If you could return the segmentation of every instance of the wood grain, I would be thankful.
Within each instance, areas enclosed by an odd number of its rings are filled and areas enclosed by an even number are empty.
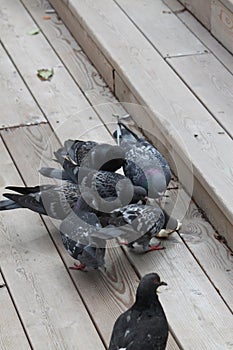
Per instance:
[[[205,55],[199,56],[179,57],[167,59],[168,62],[182,79],[212,114],[213,116],[226,132],[233,138],[233,122],[232,118],[233,102],[233,76],[218,60],[213,54],[206,54]]]
[[[228,51],[212,36],[210,32],[203,27],[198,20],[197,20],[187,11],[177,14],[177,15],[181,20],[199,39],[218,59],[233,75],[233,65],[232,54]]]
[[[215,238],[219,236],[214,229],[206,219],[203,213],[187,195],[183,190],[180,184],[178,184],[178,190],[170,190],[166,192],[167,197],[164,198],[163,205],[167,210],[169,212],[173,212],[175,217],[178,217],[182,223],[182,227],[179,232],[181,237],[194,256],[197,261],[212,283],[233,312],[233,304],[231,291],[233,287],[233,268],[232,270],[233,257],[232,253],[222,241]],[[171,187],[174,187],[171,183]]]
[[[204,53],[206,49],[203,45],[177,17],[170,10],[161,0],[157,1],[145,0],[115,0],[115,1],[145,36],[150,43],[154,46],[163,57],[168,57],[198,54]]]
[[[170,10],[173,10],[171,11],[175,13],[179,13],[185,10],[184,6],[177,0],[163,0],[163,4],[164,3],[168,6]]]
[[[30,345],[25,334],[11,299],[6,286],[2,287],[4,283],[1,273],[0,275],[0,302],[1,306],[0,327],[0,348],[3,350],[13,350],[17,348],[25,349],[26,350],[31,349]]]
[[[206,27],[210,30],[211,26],[211,0],[204,0],[206,1],[198,0],[180,0],[181,3],[196,17],[197,17],[200,22]]]
[[[213,0],[211,4],[211,32],[231,53],[233,53],[233,42],[232,38],[233,32],[233,12],[227,8],[224,4],[217,0]]]
[[[68,28],[72,33],[74,37],[79,43],[82,48],[88,55],[91,61],[96,63],[95,65],[102,75],[104,79],[107,83],[111,90],[114,90],[113,67],[106,58],[101,51],[81,25],[76,21],[76,17],[71,8],[69,8],[68,3],[61,1],[56,1],[50,0],[50,3],[56,8],[59,15]],[[27,6],[31,4],[27,1]]]
[[[102,125],[97,115],[91,107],[81,91],[70,76],[60,60],[48,43],[42,33],[34,36],[27,35],[27,29],[35,28],[35,23],[21,3],[17,1],[10,3],[5,0],[1,0],[1,15],[4,19],[1,28],[1,39],[11,56],[14,57],[14,62],[23,76],[35,99],[39,103],[47,118],[61,140],[69,138],[81,138],[87,120],[90,120],[90,128],[84,137],[88,137],[93,138],[96,133],[95,128],[102,128]],[[38,78],[36,73],[38,68],[54,68],[54,75],[50,81],[42,81]],[[110,135],[106,134],[106,141],[111,139]],[[19,14],[16,18],[14,13]]]
[[[1,107],[0,128],[11,127],[24,124],[35,124],[46,121],[41,112],[17,71],[6,52],[0,43],[0,93]]]
[[[1,240],[0,245],[1,267],[13,299],[29,337],[33,348],[40,349],[78,349],[89,348],[104,349],[103,345],[71,280],[47,232],[39,215],[23,209],[10,212],[1,212],[0,232]],[[15,168],[11,166],[10,172],[4,173],[1,168],[1,176],[7,184],[23,185]],[[11,161],[2,142],[0,144],[1,162],[6,170]]]
[[[54,51],[58,54],[63,63],[69,71],[75,81],[78,85],[105,125],[111,132],[115,130],[116,119],[111,115],[114,114],[124,115],[127,113],[123,107],[113,95],[103,79],[84,52],[80,50],[79,46],[72,35],[69,32],[62,21],[57,19],[56,14],[51,15],[51,20],[48,26],[46,21],[44,21],[42,17],[44,9],[48,7],[48,0],[23,0],[23,2],[34,19],[42,30]]]
[[[77,20],[82,22],[85,30],[89,29],[91,37],[98,43],[113,65],[125,82],[141,103],[149,107],[150,119],[144,121],[149,130],[159,129],[167,135],[167,140],[172,148],[183,157],[184,153],[184,145],[194,165],[194,175],[208,190],[209,194],[231,222],[233,221],[232,205],[232,199],[229,193],[229,184],[232,184],[232,177],[228,175],[232,166],[232,159],[225,154],[225,149],[231,148],[232,141],[226,134],[219,138],[219,125],[157,53],[115,4],[111,1],[102,0],[97,3],[90,0],[79,4],[77,15]],[[201,135],[198,140],[189,136],[197,133]],[[208,133],[210,128],[214,136],[210,137]],[[220,189],[217,181],[222,178]],[[215,166],[220,161],[224,166]],[[178,132],[174,136],[174,127]],[[75,4],[71,1],[68,6]],[[138,122],[136,114],[134,118]],[[114,43],[111,37],[115,38]],[[122,34],[127,32],[127,36]],[[211,175],[215,173],[215,178]]]
[[[157,271],[161,275],[162,279],[168,283],[168,287],[160,292],[160,298],[168,317],[173,334],[175,334],[182,348],[186,349],[190,349],[198,348],[203,350],[224,348],[225,349],[232,349],[233,343],[231,328],[232,320],[232,314],[226,306],[216,290],[212,286],[207,277],[184,245],[177,234],[173,234],[173,236],[162,244],[166,247],[166,251],[159,251],[154,254],[137,255],[127,251],[126,253],[132,263],[137,269],[141,275],[153,271]]]
[[[106,344],[108,344],[114,323],[119,314],[126,310],[133,302],[136,288],[138,284],[138,278],[122,250],[114,242],[109,244],[109,249],[107,249],[106,263],[107,271],[95,271],[86,273],[79,273],[76,271],[71,271],[71,276],[87,307],[93,318],[94,322],[102,336]],[[4,141],[9,149],[16,164],[26,183],[36,183],[38,179],[37,169],[41,161],[39,156],[38,149],[42,152],[46,143],[46,138],[49,133],[48,126],[36,128],[26,128],[16,129],[10,132],[3,132]],[[64,248],[57,228],[59,224],[45,217],[45,221],[58,250],[67,267],[73,265],[73,259],[69,256]],[[20,139],[21,145],[21,150],[31,161],[30,169],[25,169],[21,161],[20,155],[15,146]],[[170,347],[173,350],[178,349],[174,339],[171,338]],[[34,138],[30,136],[35,134]]]

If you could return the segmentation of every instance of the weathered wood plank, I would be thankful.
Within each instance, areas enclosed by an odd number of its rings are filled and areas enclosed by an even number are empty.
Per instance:
[[[168,196],[163,199],[163,205],[167,210],[169,212],[174,212],[174,216],[182,220],[182,227],[179,233],[186,244],[219,293],[231,309],[233,311],[232,289],[233,287],[233,272],[232,268],[233,258],[232,252],[221,241],[217,239],[219,236],[214,229],[206,219],[202,212],[188,196],[183,190],[180,184],[178,184],[178,189],[166,191]],[[189,204],[187,208],[187,203]]]
[[[72,13],[68,6],[68,2],[64,1],[56,1],[50,0],[50,3],[54,6],[56,6],[56,9],[59,15],[73,35],[87,54],[93,63],[94,61],[97,68],[101,73],[104,79],[112,90],[114,89],[113,71],[113,67],[102,53],[101,51],[88,34],[79,23],[78,24],[75,17]],[[27,1],[27,7],[29,4]]]
[[[198,0],[179,0],[190,12],[194,14],[194,16],[198,18],[201,22],[205,26],[209,29],[211,28],[211,0],[204,0],[206,1]]]
[[[185,8],[184,7],[178,0],[163,0],[163,2],[173,11],[171,12],[178,13],[184,11]]]
[[[223,3],[217,0],[212,0],[211,5],[211,32],[231,53],[233,53],[233,42],[232,38],[233,34],[233,12],[226,7]]]
[[[0,128],[11,127],[24,124],[35,124],[46,121],[39,108],[36,104],[27,88],[22,80],[19,75],[16,69],[1,44],[0,45],[0,97],[1,105]]]
[[[170,10],[161,0],[157,1],[145,0],[115,0],[133,22],[142,32],[150,42],[160,53],[163,57],[178,56],[182,55],[199,54],[203,53],[207,50],[202,44]]]
[[[71,74],[73,78],[79,86],[107,128],[111,131],[115,130],[115,125],[116,119],[112,117],[112,114],[124,115],[126,112],[122,106],[118,102],[116,98],[112,94],[109,88],[94,66],[91,63],[89,59],[83,51],[80,52],[79,46],[72,35],[69,32],[62,21],[57,19],[57,14],[51,14],[51,20],[47,26],[48,21],[44,21],[43,18],[44,9],[48,7],[48,0],[22,0],[22,1],[38,25],[43,31],[47,39],[64,64]]]
[[[211,54],[205,54],[207,55],[196,56],[180,57],[168,58],[167,61],[174,69],[177,73],[195,94],[199,100],[203,103],[213,116],[228,134],[233,138],[233,122],[232,118],[233,102],[233,75]],[[208,131],[211,135],[211,130]]]
[[[232,246],[232,235],[231,222],[225,217],[225,213],[222,213],[219,207],[209,195],[206,185],[202,186],[197,178],[192,179],[192,167],[186,171],[186,168],[184,162],[178,153],[169,145],[170,141],[161,133],[161,129],[155,128],[153,124],[150,127],[145,125],[149,118],[150,112],[147,107],[136,107],[140,105],[138,101],[117,73],[116,74],[116,93],[121,101],[127,101],[131,103],[125,106],[129,111],[137,120],[137,124],[144,129],[145,134],[148,136],[167,158],[173,170],[190,194],[192,194],[199,205],[207,213],[210,220],[214,225],[216,229],[220,231],[225,237],[230,245]],[[191,188],[193,191],[189,192]],[[210,198],[207,201],[206,198]]]
[[[232,330],[232,314],[229,310],[196,261],[192,260],[192,255],[183,245],[182,241],[177,234],[173,234],[173,237],[163,243],[167,249],[163,252],[156,252],[156,254],[137,255],[127,251],[126,253],[129,258],[141,275],[149,271],[159,271],[169,286],[160,294],[160,298],[163,304],[169,320],[172,331],[176,336],[182,348],[191,350],[195,348],[206,350],[213,349],[217,350],[221,348],[228,349],[232,349],[233,345]]]
[[[63,263],[54,246],[39,216],[26,210],[17,210],[13,212],[1,212],[0,234],[1,238],[0,247],[1,267],[10,291],[34,349],[81,349],[85,348],[96,349],[104,349],[101,341],[65,268]],[[1,184],[23,185],[1,141],[0,145],[1,161]],[[25,172],[27,170],[24,162]]]
[[[4,285],[4,281],[0,273],[0,303],[1,307],[0,324],[0,348],[3,350],[14,350],[17,348],[28,350],[31,349],[30,345],[25,334],[9,294],[6,286],[2,287]]]
[[[107,271],[95,271],[85,274],[75,271],[71,271],[72,278],[93,318],[94,322],[98,328],[106,344],[108,344],[114,322],[121,312],[130,306],[134,300],[135,290],[138,283],[138,279],[133,269],[120,247],[114,247],[115,243],[111,243],[107,251],[106,262]],[[46,139],[50,133],[48,124],[46,126],[15,129],[8,132],[4,131],[2,134],[5,142],[9,148],[13,158],[19,170],[27,184],[35,184],[38,180],[37,170],[39,166],[41,157],[38,150],[42,152],[47,140]],[[62,256],[63,260],[67,266],[72,266],[73,260],[67,253],[62,244],[58,230],[54,226],[49,218],[46,222],[57,248]],[[16,146],[20,140],[21,146],[21,150],[27,158],[31,160],[30,168],[26,170],[22,163],[21,158]],[[169,346],[171,350],[179,349],[172,337],[170,337]]]
[[[121,11],[113,1],[101,0],[97,3],[91,0],[81,2],[75,10],[74,2],[70,1],[69,5],[75,15],[94,40],[98,43],[130,90],[137,98],[140,103],[148,106],[150,118],[143,120],[143,127],[148,130],[160,129],[169,147],[186,160],[188,154],[194,165],[194,175],[206,189],[209,195],[231,223],[233,220],[233,213],[230,208],[233,208],[232,197],[229,192],[229,186],[232,186],[232,179],[229,175],[233,160],[224,150],[232,148],[232,140],[226,135],[218,135],[222,129],[184,84],[145,39]],[[135,114],[136,123],[142,124]],[[200,134],[201,138],[196,138],[194,134]],[[208,134],[211,127],[212,137]],[[217,179],[221,179],[221,187]],[[231,237],[231,231],[226,233]],[[184,168],[188,169],[184,161]],[[184,151],[185,147],[187,151],[186,156]],[[215,173],[215,178],[211,175]],[[206,201],[210,201],[207,196]]]
[[[210,33],[210,32],[203,27],[198,20],[197,20],[187,11],[177,14],[178,16],[182,21],[199,39],[217,58],[218,60],[222,62],[229,71],[233,74],[233,63],[232,56]]]
[[[6,0],[1,0],[1,6],[0,13],[4,20],[1,27],[1,38],[10,55],[14,57],[14,61],[24,78],[34,97],[40,105],[51,125],[61,139],[77,137],[81,137],[85,128],[86,121],[90,119],[90,128],[84,137],[94,138],[96,133],[94,128],[102,128],[100,120],[87,101],[82,92],[75,83],[63,65],[42,34],[31,36],[27,34],[27,31],[35,27],[35,23],[21,3],[18,1],[10,2]],[[37,76],[36,71],[40,68],[51,68],[54,67],[54,75],[50,81],[41,81]],[[108,140],[112,140],[109,134]],[[14,13],[18,13],[16,18]]]

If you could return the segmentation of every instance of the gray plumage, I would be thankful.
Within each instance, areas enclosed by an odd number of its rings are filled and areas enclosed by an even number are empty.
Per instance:
[[[163,194],[167,187],[171,179],[171,170],[166,160],[158,150],[154,146],[144,139],[139,137],[120,121],[118,124],[121,130],[120,139],[120,145],[125,152],[126,161],[123,166],[124,172],[127,177],[131,179],[132,183],[135,185],[144,187],[148,193],[148,197],[157,198]],[[114,136],[117,137],[117,131],[115,131]]]
[[[96,197],[107,198],[119,198],[122,206],[126,205],[130,203],[136,203],[141,200],[144,200],[146,195],[146,191],[143,187],[135,186],[132,183],[128,178],[120,174],[112,172],[104,171],[98,171],[87,168],[80,168],[70,161],[65,164],[65,169],[60,171],[67,176],[67,179],[71,179],[71,181],[79,185],[82,191],[82,186],[96,192]],[[52,177],[58,177],[59,169],[43,168],[38,171],[45,176]],[[110,212],[114,208],[110,208]]]
[[[67,140],[61,148],[54,152],[55,156],[61,165],[63,166],[63,163],[66,162],[66,156],[68,156],[77,166],[90,168],[98,170],[104,170],[113,172],[117,170],[124,164],[125,152],[121,147],[104,143],[100,144],[96,142],[92,141]]]
[[[122,232],[120,236],[128,241],[128,247],[133,248],[138,244],[142,249],[145,252],[153,250],[160,249],[158,245],[154,246],[150,244],[151,239],[156,236],[163,229],[171,229],[175,230],[178,226],[178,220],[171,217],[163,210],[158,206],[154,207],[154,206],[136,204],[132,204],[115,210],[111,213],[100,218],[101,223],[105,226],[106,225],[112,225],[119,228]]]
[[[75,184],[68,182],[64,182],[61,186],[51,185],[44,185],[32,187],[25,187],[9,186],[5,188],[17,192],[17,194],[13,193],[4,193],[3,196],[9,199],[8,200],[0,201],[0,210],[7,210],[19,208],[27,208],[31,210],[40,214],[47,215],[53,218],[58,219],[64,219],[68,215],[80,196],[80,192],[79,187]]]
[[[158,287],[162,285],[166,285],[166,283],[160,281],[160,277],[155,273],[151,273],[144,276],[140,282],[136,294],[136,300],[132,307],[122,314],[119,317],[115,323],[111,337],[109,348],[109,350],[165,350],[168,336],[168,323],[160,301],[156,292]]]
[[[74,267],[75,269],[88,270],[96,269],[106,265],[104,260],[106,245],[106,240],[114,238],[119,236],[119,231],[117,228],[109,226],[109,227],[102,228],[99,219],[95,213],[88,211],[90,205],[86,204],[92,200],[92,195],[88,192],[83,194],[85,201],[82,196],[78,200],[72,211],[63,221],[60,226],[60,231],[63,243],[69,254],[75,259],[80,261],[81,265]]]
[[[94,213],[86,212],[78,212],[72,211],[63,221],[60,226],[60,231],[63,243],[66,249],[71,256],[75,259],[80,261],[81,265],[78,266],[79,269],[84,270],[90,270],[97,269],[105,265],[105,260],[104,260],[106,249],[105,250],[106,241],[93,236],[96,232],[101,226],[97,217]]]

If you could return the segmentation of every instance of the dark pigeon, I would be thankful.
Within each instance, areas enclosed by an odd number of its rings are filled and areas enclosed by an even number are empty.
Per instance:
[[[98,170],[104,170],[114,172],[120,168],[124,164],[125,158],[125,153],[123,149],[119,146],[102,143],[102,144],[92,141],[68,140],[64,142],[64,146],[57,150],[54,154],[59,163],[62,165],[67,155],[77,166],[82,167],[86,167]]]
[[[31,210],[40,214],[47,215],[53,218],[62,220],[71,212],[72,208],[76,203],[80,195],[79,185],[67,182],[60,186],[52,185],[44,185],[32,187],[23,187],[9,186],[5,188],[17,192],[17,194],[11,193],[4,193],[3,196],[9,199],[7,200],[0,201],[0,210],[7,210],[19,208],[27,208]]]
[[[118,122],[118,126],[120,129],[120,136],[118,130],[114,132],[114,136],[116,139],[119,134],[120,145],[125,152],[126,161],[123,166],[124,172],[127,177],[131,179],[132,183],[135,185],[144,187],[148,193],[148,197],[155,198],[161,197],[165,191],[171,179],[171,170],[166,160],[154,146],[144,139],[139,137],[126,126],[122,122]]]
[[[43,175],[49,177],[63,178],[74,183],[78,184],[80,188],[84,187],[96,192],[96,196],[100,196],[102,198],[115,198],[119,197],[121,202],[121,207],[130,203],[136,203],[141,200],[145,200],[146,194],[146,190],[142,187],[138,186],[134,186],[130,180],[123,175],[117,173],[99,170],[99,171],[77,166],[71,161],[67,161],[67,164],[64,163],[65,168],[63,171],[58,169],[42,168],[38,171]],[[59,171],[62,174],[59,177]],[[109,211],[113,210],[112,207]]]
[[[119,230],[110,226],[103,229],[96,214],[89,211],[89,205],[86,203],[91,201],[92,195],[88,192],[83,194],[85,198],[85,201],[82,196],[78,200],[72,211],[63,221],[60,226],[60,231],[63,243],[67,251],[74,259],[79,260],[80,264],[74,263],[72,269],[83,270],[87,271],[97,269],[101,267],[105,267],[105,260],[104,260],[106,249],[106,240],[118,237],[119,235]]]
[[[168,323],[162,306],[158,298],[157,290],[158,286],[167,285],[166,283],[161,281],[159,276],[155,273],[149,273],[142,278],[137,289],[136,296],[136,300],[132,307],[125,312],[116,320],[111,337],[109,348],[109,350],[165,350],[168,337]]]
[[[122,232],[121,237],[127,240],[127,246],[130,248],[134,248],[139,245],[143,252],[147,252],[155,250],[164,249],[159,244],[155,245],[151,245],[150,242],[152,238],[159,236],[159,232],[163,229],[174,231],[179,229],[180,225],[179,221],[171,217],[163,210],[158,206],[153,206],[136,204],[132,204],[115,210],[111,213],[103,215],[100,219],[102,226],[111,225],[119,228]]]
[[[92,236],[101,226],[97,217],[94,213],[86,212],[77,214],[76,211],[72,211],[60,225],[60,231],[63,243],[65,247],[68,252],[74,259],[79,260],[80,264],[74,263],[72,269],[83,270],[87,271],[97,269],[100,267],[105,266],[105,258],[106,245],[106,241]]]

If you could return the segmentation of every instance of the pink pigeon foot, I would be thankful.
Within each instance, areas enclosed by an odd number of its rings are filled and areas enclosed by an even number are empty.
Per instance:
[[[162,250],[166,248],[162,246],[161,247],[161,243],[158,243],[158,244],[150,246],[149,249],[145,252],[149,252],[157,250]]]
[[[69,269],[74,270],[79,270],[84,271],[84,270],[86,266],[85,264],[80,264],[74,263],[74,265],[70,267],[69,268]]]
[[[120,241],[119,244],[122,245],[126,245],[127,247],[128,243],[127,241]]]

